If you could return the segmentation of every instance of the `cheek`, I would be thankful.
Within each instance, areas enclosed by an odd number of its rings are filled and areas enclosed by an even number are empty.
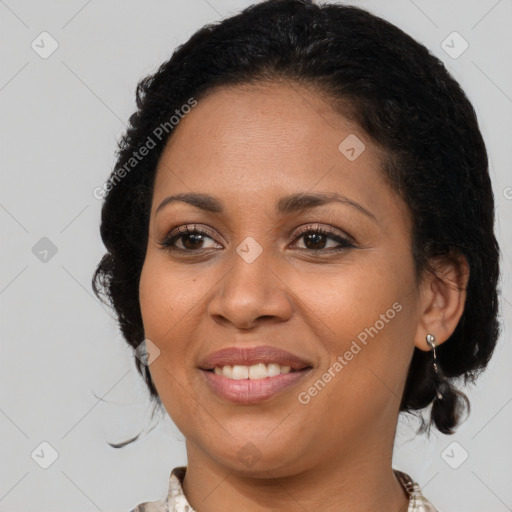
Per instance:
[[[402,259],[385,257],[375,251],[368,255],[368,262],[360,265],[355,263],[332,274],[329,278],[310,275],[306,279],[298,277],[293,286],[298,296],[302,299],[318,338],[322,343],[325,353],[319,385],[310,391],[314,394],[322,390],[323,398],[315,398],[316,406],[336,404],[349,410],[360,410],[362,415],[369,417],[388,407],[394,408],[397,404],[414,346],[413,339],[416,327],[415,312],[415,286],[411,263],[405,255]],[[340,409],[331,413],[343,415],[347,412]]]
[[[182,275],[168,269],[168,263],[159,260],[158,256],[148,251],[139,282],[139,298],[145,337],[151,340],[159,349],[159,354],[149,366],[150,373],[158,393],[167,411],[179,428],[186,428],[188,414],[193,414],[194,403],[188,403],[185,415],[182,404],[190,402],[190,395],[185,390],[190,387],[187,383],[190,362],[187,358],[188,339],[185,333],[190,337],[191,326],[187,323],[194,300],[194,290],[188,281],[185,285]]]
[[[151,339],[152,335],[161,344],[165,345],[168,338],[172,337],[172,333],[182,329],[187,323],[188,319],[194,315],[194,310],[204,295],[207,286],[203,280],[190,272],[178,271],[170,265],[168,259],[153,254],[149,251],[141,273],[139,288],[139,299],[144,328],[146,336]]]
[[[201,328],[205,321],[205,297],[219,279],[219,268],[202,269],[200,276],[197,269],[192,266],[178,265],[171,262],[166,254],[149,249],[141,274],[139,285],[139,298],[145,337],[155,343],[160,351],[159,355],[149,367],[152,378],[159,394],[169,412],[180,415],[180,411],[174,411],[175,404],[188,402],[191,396],[183,390],[193,388],[195,354],[198,348],[197,340],[202,339]]]
[[[304,306],[302,314],[310,317],[311,321],[315,320],[318,330],[324,325],[326,337],[342,348],[342,341],[357,335],[378,322],[377,328],[382,336],[387,332],[398,331],[403,327],[404,313],[400,312],[408,308],[414,296],[414,284],[407,262],[384,257],[386,255],[373,251],[364,255],[363,261],[348,261],[329,272],[324,269],[309,273],[298,272],[287,281],[294,294]]]

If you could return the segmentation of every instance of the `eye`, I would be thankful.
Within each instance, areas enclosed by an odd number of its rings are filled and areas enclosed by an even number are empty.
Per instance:
[[[206,239],[214,240],[209,234],[209,231],[197,229],[195,224],[191,230],[188,225],[186,225],[171,232],[159,245],[168,250],[177,250],[191,252],[212,248],[214,247],[204,247],[203,245]],[[181,242],[182,247],[177,246],[175,242]]]
[[[302,227],[295,235],[294,242],[303,238],[305,247],[299,247],[300,250],[311,252],[321,252],[326,253],[340,251],[355,247],[350,238],[339,234],[339,232],[317,225]],[[222,248],[221,244],[217,244],[209,231],[205,229],[198,229],[195,224],[191,229],[188,224],[173,230],[159,245],[166,250],[188,252],[199,252],[203,250],[215,248]],[[329,240],[333,241],[338,244],[333,247],[326,247]],[[207,240],[211,240],[213,243],[209,248],[204,245]]]
[[[348,237],[341,235],[337,232],[321,226],[317,225],[313,226],[306,226],[300,229],[295,235],[295,240],[304,239],[305,248],[298,248],[301,249],[308,250],[315,252],[335,252],[345,250],[349,248],[354,248],[355,246]],[[337,243],[339,245],[329,248],[325,247],[329,239]]]

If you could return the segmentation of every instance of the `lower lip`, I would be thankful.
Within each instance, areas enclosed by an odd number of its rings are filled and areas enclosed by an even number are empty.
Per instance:
[[[201,371],[211,389],[217,394],[230,401],[241,404],[251,404],[260,402],[266,400],[283,391],[299,383],[313,368],[306,369],[261,379],[243,379],[237,380],[228,378],[210,371],[202,370]]]

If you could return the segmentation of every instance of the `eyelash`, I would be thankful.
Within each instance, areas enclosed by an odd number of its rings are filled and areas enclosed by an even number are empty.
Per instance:
[[[295,235],[294,241],[306,235],[320,233],[330,238],[341,245],[335,248],[314,250],[305,248],[299,250],[315,253],[335,253],[356,247],[349,238],[342,236],[335,232],[317,225],[318,226],[306,226],[300,229]],[[164,250],[173,251],[178,251],[184,253],[199,253],[208,249],[198,248],[200,249],[192,250],[178,248],[173,245],[176,241],[185,236],[194,234],[199,235],[205,235],[213,239],[209,231],[198,229],[194,226],[191,230],[187,224],[184,229],[178,228],[177,232],[173,232],[161,242],[158,243]]]

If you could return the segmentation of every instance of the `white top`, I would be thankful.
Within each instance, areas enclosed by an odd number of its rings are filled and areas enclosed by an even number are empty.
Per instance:
[[[141,503],[128,512],[196,512],[188,502],[182,488],[182,484],[186,470],[186,466],[181,466],[173,469],[170,473],[168,494],[166,498],[158,501]],[[439,512],[423,495],[419,485],[413,481],[409,475],[400,471],[393,469],[395,475],[405,490],[409,497],[409,504],[407,512]]]

